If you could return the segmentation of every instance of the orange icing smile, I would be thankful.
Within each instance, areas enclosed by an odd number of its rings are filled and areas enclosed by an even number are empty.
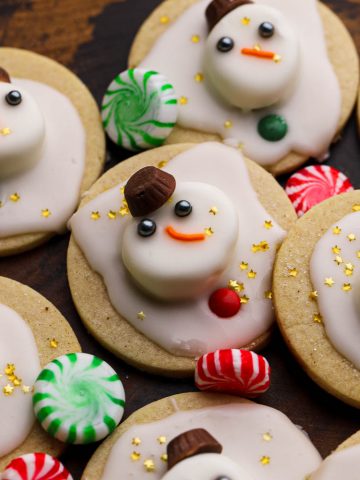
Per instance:
[[[244,48],[240,51],[243,55],[254,56],[260,58],[272,60],[274,60],[274,59],[276,55],[274,52],[269,51],[265,51],[252,48]]]
[[[172,226],[168,226],[165,230],[168,235],[172,238],[176,240],[181,241],[188,242],[201,241],[205,240],[205,234],[203,233],[186,234],[181,232],[176,231]]]

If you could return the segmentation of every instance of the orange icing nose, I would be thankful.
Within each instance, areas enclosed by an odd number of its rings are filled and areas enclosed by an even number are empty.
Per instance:
[[[250,48],[243,48],[240,52],[244,55],[254,56],[260,58],[272,60],[274,60],[274,59],[276,55],[275,53],[270,51],[266,51]]]
[[[165,228],[166,233],[172,238],[176,240],[187,242],[201,241],[205,240],[205,235],[204,233],[200,233],[188,234],[176,231],[172,226],[169,226]]]

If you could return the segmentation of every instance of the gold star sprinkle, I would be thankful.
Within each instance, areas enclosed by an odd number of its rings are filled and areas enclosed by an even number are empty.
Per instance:
[[[141,439],[137,437],[134,437],[132,440],[132,445],[139,446],[141,443]]]
[[[249,17],[243,17],[241,21],[243,25],[245,25],[246,26],[250,24],[251,20]]]
[[[270,463],[270,457],[268,456],[263,456],[262,458],[261,456],[260,463],[263,465],[269,465]]]
[[[54,338],[53,339],[52,338],[50,342],[50,346],[53,350],[54,349],[58,348],[58,341]]]
[[[338,265],[342,264],[343,262],[343,260],[341,256],[337,255],[334,260],[337,264]]]
[[[210,214],[215,216],[216,215],[218,214],[218,209],[215,205],[214,207],[211,207],[211,209],[209,211]]]
[[[273,297],[273,295],[272,291],[266,291],[264,292],[264,296],[266,299],[270,299],[270,301]]]
[[[15,203],[19,201],[21,197],[20,196],[19,194],[15,192],[16,193],[11,194],[9,197],[10,200]]]
[[[353,264],[349,263],[345,264],[345,267],[344,272],[346,276],[352,276],[354,271],[354,267]]]
[[[136,461],[138,461],[140,459],[141,455],[139,452],[133,451],[130,456],[131,460]]]
[[[52,213],[49,209],[45,209],[41,211],[41,216],[45,218],[49,218],[52,214]]]
[[[229,280],[228,284],[228,288],[229,288],[236,292],[240,292],[244,290],[244,284],[239,282],[235,280]]]
[[[352,290],[352,287],[350,283],[344,283],[342,289],[343,291],[348,292]]]
[[[332,251],[335,255],[339,255],[341,252],[341,248],[339,246],[335,245],[336,246],[332,247]]]
[[[224,127],[228,129],[232,128],[233,126],[233,124],[231,120],[226,120],[224,123]]]
[[[254,50],[260,52],[262,49],[261,45],[259,44],[255,44],[253,48]]]
[[[204,81],[204,74],[200,72],[199,72],[195,74],[194,78],[197,83],[200,83]]]
[[[273,228],[273,224],[271,220],[265,220],[264,225],[265,228],[269,230],[269,229]]]
[[[316,291],[312,291],[309,295],[309,299],[312,300],[316,300],[317,297],[318,299],[318,292]]]
[[[164,15],[160,17],[160,23],[164,25],[168,24],[170,22],[170,18],[166,15]]]
[[[4,127],[6,128],[2,128],[0,131],[0,135],[5,136],[7,136],[11,134],[12,133],[10,128],[8,127]]]
[[[165,452],[165,454],[162,454],[160,458],[162,461],[166,463],[168,460],[168,456]]]
[[[151,472],[155,471],[155,464],[153,460],[149,459],[148,459],[144,461],[144,465],[145,469],[147,472]]]
[[[243,304],[247,304],[250,300],[251,299],[247,296],[245,295],[241,297],[240,298],[240,303]]]
[[[250,270],[247,275],[249,279],[255,279],[257,274],[258,273],[252,270]]]
[[[205,235],[209,236],[209,237],[213,235],[214,233],[214,229],[213,231],[212,227],[208,227],[204,229]]]
[[[324,283],[326,286],[331,287],[336,283],[334,282],[333,278],[329,277],[330,278],[325,278]]]
[[[354,206],[353,204],[352,210],[355,212],[359,212],[360,210],[360,204],[355,204]]]
[[[15,365],[13,364],[7,364],[6,368],[5,368],[4,372],[7,376],[12,375],[15,371]]]
[[[278,54],[275,54],[273,58],[273,61],[276,63],[280,63],[282,61],[282,57]]]
[[[23,393],[26,394],[32,393],[32,388],[30,386],[24,385],[23,384],[22,389]]]
[[[167,441],[167,440],[166,436],[159,436],[157,439],[158,443],[161,445],[165,444]]]
[[[360,260],[360,251],[357,251],[357,258],[359,258]]]
[[[100,213],[98,212],[100,211],[93,211],[91,214],[91,219],[95,221],[100,219],[101,217]]]
[[[119,210],[119,212],[120,216],[125,217],[123,216],[129,215],[130,212],[126,201],[123,201],[123,204]]]
[[[167,165],[168,161],[164,160],[162,161],[160,161],[157,166],[159,167],[157,168],[161,168],[160,169],[165,167]]]
[[[315,313],[313,316],[313,320],[316,324],[317,323],[321,324],[322,322],[322,317],[319,313]]]
[[[333,228],[333,234],[335,235],[339,235],[341,232],[342,231],[340,227],[337,226]]]
[[[120,192],[123,196],[125,190],[125,186],[121,186],[123,187],[120,187]]]
[[[142,311],[141,311],[137,313],[137,317],[138,319],[143,321],[144,319],[145,321],[146,316],[144,312]]]
[[[200,36],[198,35],[192,35],[191,39],[192,43],[196,44],[200,42]]]
[[[355,241],[356,239],[356,238],[355,234],[351,233],[347,236],[347,237],[350,242]]]
[[[269,432],[265,432],[267,433],[264,433],[262,437],[264,441],[268,442],[272,441],[273,437]]]
[[[293,277],[293,278],[297,277],[298,273],[297,269],[295,268],[288,268],[288,276]]]
[[[12,385],[8,384],[7,385],[3,387],[3,392],[5,396],[9,396],[12,395],[13,391],[14,391],[14,387]]]
[[[18,387],[21,386],[22,382],[22,379],[19,378],[15,376],[16,377],[12,380],[13,384],[14,387]]]
[[[259,252],[264,252],[270,249],[270,247],[267,241],[262,241],[258,244],[253,244],[252,249],[252,250],[254,253]]]
[[[180,105],[187,105],[188,103],[188,98],[184,96],[181,96],[179,100]]]
[[[242,261],[240,265],[240,269],[244,271],[248,269],[248,263],[243,261]]]
[[[110,209],[107,215],[110,220],[112,220],[116,219],[116,215],[117,215],[115,211],[111,210]]]

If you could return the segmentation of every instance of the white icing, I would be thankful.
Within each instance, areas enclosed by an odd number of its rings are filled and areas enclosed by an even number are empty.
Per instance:
[[[360,444],[355,446],[351,447],[332,454],[324,460],[319,469],[311,476],[311,480],[338,480],[342,478],[349,480],[358,480],[359,474]]]
[[[4,371],[8,364],[15,364],[15,375],[22,379],[22,385],[33,387],[32,386],[40,370],[40,366],[38,352],[34,337],[30,328],[27,324],[15,311],[4,305],[0,304],[0,371],[1,375],[0,380],[0,458],[17,448],[26,439],[32,428],[35,420],[32,408],[32,395],[23,393],[21,387],[14,388],[13,394],[6,396],[3,391],[3,388],[8,385],[12,385]]]
[[[122,257],[126,266],[137,282],[146,290],[159,298],[167,300],[194,299],[214,287],[232,259],[239,232],[238,215],[235,207],[224,193],[213,186],[196,182],[176,183],[178,184],[170,202],[149,216],[157,224],[157,230],[151,237],[145,238],[138,235],[137,228],[140,218],[134,219],[126,226],[122,240]],[[187,234],[196,233],[204,235],[204,241],[188,242],[180,241],[170,236],[166,230],[169,225],[176,231]],[[180,218],[174,214],[174,207],[180,200],[188,200],[192,206],[192,211],[189,216]],[[209,227],[209,221],[215,233],[211,236],[206,236],[203,231]],[[219,212],[211,218],[209,214],[212,205],[216,206]],[[213,203],[209,205],[209,198]]]
[[[12,87],[29,92],[39,106],[45,121],[45,136],[40,160],[29,170],[7,179],[0,181],[0,238],[20,234],[36,232],[62,232],[65,228],[68,219],[75,209],[78,202],[85,163],[85,132],[78,112],[67,97],[47,85],[37,82],[21,79],[13,79]],[[15,125],[9,123],[13,133],[7,137],[0,137],[0,146],[6,139],[17,142],[17,130]],[[13,201],[9,198],[15,193],[20,196],[19,201]],[[47,217],[42,214],[46,209],[51,213]]]
[[[187,105],[180,105],[178,122],[180,126],[211,133],[218,133],[223,139],[244,144],[245,154],[262,165],[270,165],[280,160],[291,151],[295,151],[306,156],[321,158],[325,155],[337,129],[341,110],[341,94],[336,76],[328,59],[323,29],[316,0],[257,0],[257,4],[280,10],[299,39],[299,59],[301,68],[298,73],[296,87],[290,96],[269,108],[245,113],[238,109],[230,106],[214,93],[205,76],[205,82],[197,82],[194,78],[197,73],[204,72],[204,53],[208,31],[204,12],[210,0],[200,0],[169,26],[140,65],[143,68],[152,68],[167,76],[175,88],[178,95],[188,97]],[[289,127],[289,131],[282,141],[269,142],[262,139],[257,132],[257,126],[260,119],[269,114],[283,115]],[[286,52],[283,63],[274,64],[259,60],[256,64],[261,71],[253,80],[255,86],[259,76],[269,82],[276,80],[269,70],[284,69]],[[243,30],[250,29],[255,34],[254,27],[251,22],[247,27],[239,22],[239,35]],[[200,43],[193,43],[191,39],[193,35],[199,35]],[[242,61],[254,63],[254,71],[256,58],[250,57]],[[232,128],[225,128],[226,121],[232,121]],[[251,36],[245,38],[246,42],[241,48],[248,46]],[[257,42],[263,46],[265,41]],[[226,16],[223,21],[226,26]]]
[[[10,83],[0,82],[0,99],[1,105],[0,128],[0,179],[27,169],[34,165],[40,158],[43,143],[45,134],[45,127],[44,118],[38,105],[31,95],[24,89]],[[6,100],[6,95],[15,90],[21,94],[21,102],[17,105],[10,105]]]
[[[318,291],[318,304],[320,313],[322,317],[327,336],[337,351],[354,364],[356,368],[360,369],[360,352],[359,348],[360,340],[360,310],[358,301],[360,276],[360,259],[358,255],[360,248],[360,212],[354,212],[341,219],[337,224],[332,226],[318,241],[313,252],[310,265],[311,278],[314,289]],[[332,248],[336,246],[342,250],[338,255],[342,263],[338,264]],[[353,268],[351,275],[345,275],[346,264],[350,264]],[[335,283],[330,287],[324,284],[326,279],[332,279]],[[332,232],[337,225],[341,229],[341,233],[336,235]],[[350,284],[352,289],[348,291],[343,290],[344,284]],[[355,234],[356,240],[349,242],[348,235]]]
[[[219,21],[210,33],[206,41],[204,62],[205,74],[220,95],[231,105],[246,110],[268,107],[287,97],[293,91],[299,70],[299,42],[296,32],[286,18],[279,10],[263,5],[250,4],[236,8]],[[272,53],[282,58],[276,64],[274,60],[245,55],[243,49],[254,49],[254,46],[259,47],[264,51]],[[271,22],[275,29],[274,35],[270,38],[262,38],[259,34],[258,28],[264,21]],[[230,37],[235,44],[232,50],[226,53],[218,52],[217,43],[223,37]],[[251,20],[247,26],[241,22],[245,17]]]
[[[254,477],[250,476],[240,465],[223,455],[213,454],[200,454],[180,462],[172,468],[162,478],[162,480],[214,480],[226,477],[230,480],[254,480]]]
[[[165,436],[168,442],[181,433],[196,428],[205,428],[223,447],[222,455],[230,459],[238,465],[239,473],[242,469],[248,473],[244,480],[251,478],[259,480],[302,480],[319,466],[321,459],[315,448],[306,436],[282,413],[272,408],[245,401],[240,404],[233,404],[183,412],[178,412],[160,421],[133,426],[120,437],[111,449],[101,480],[117,480],[120,471],[122,480],[134,479],[140,480],[150,478],[144,467],[144,460],[153,459],[156,469],[150,474],[153,480],[160,480],[166,472],[166,465],[160,458],[166,451],[166,445],[156,441],[161,436]],[[140,459],[135,461],[130,458],[133,451],[140,453]],[[140,446],[134,446],[131,440],[136,437],[141,440]],[[260,461],[264,457],[269,457],[270,463],[264,464]],[[177,478],[170,475],[171,469],[164,479]],[[194,475],[191,480],[205,479]],[[216,476],[205,477],[207,480],[215,480]],[[188,480],[188,477],[181,477],[182,480]]]
[[[194,147],[172,159],[164,170],[174,175],[179,185],[183,182],[199,182],[211,185],[226,193],[232,204],[236,207],[239,221],[239,231],[237,243],[229,265],[213,287],[192,301],[169,303],[165,304],[142,292],[130,278],[119,254],[124,231],[133,222],[133,218],[118,215],[116,220],[109,220],[107,213],[111,210],[118,211],[122,201],[119,186],[102,193],[78,211],[71,220],[71,227],[76,241],[93,269],[102,276],[111,302],[115,309],[135,327],[149,338],[173,354],[191,357],[222,348],[234,348],[246,345],[267,331],[273,322],[273,311],[271,301],[265,298],[264,292],[271,289],[271,277],[276,250],[286,234],[265,210],[252,187],[242,155],[239,151],[218,143],[206,143]],[[237,315],[227,320],[221,319],[209,310],[208,301],[213,289],[227,286],[230,279],[244,284],[244,289],[240,294],[249,297],[250,301],[244,304]],[[214,216],[208,213],[201,224],[211,227],[221,221],[216,219],[223,214],[220,209],[218,215]],[[270,249],[254,253],[251,247],[263,241],[268,242]],[[101,218],[95,221],[90,218],[93,211],[100,213]],[[273,228],[265,229],[264,220],[272,220]],[[207,213],[214,206],[213,197],[209,197]],[[248,262],[248,270],[240,270],[241,261]],[[251,269],[256,272],[256,278],[247,278]],[[214,235],[207,240],[210,244],[220,232],[214,231]],[[138,312],[144,312],[146,317],[143,321],[138,318]],[[176,268],[180,269],[184,257],[182,253]],[[192,243],[188,248],[201,248]]]

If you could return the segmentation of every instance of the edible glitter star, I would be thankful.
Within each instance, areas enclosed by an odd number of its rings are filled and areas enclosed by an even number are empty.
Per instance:
[[[206,227],[204,231],[207,236],[212,236],[214,233],[214,231],[212,227]]]
[[[41,212],[41,216],[45,218],[49,218],[52,214],[52,212],[48,209],[43,209]]]
[[[93,211],[91,214],[91,219],[95,221],[100,219],[101,217],[100,213],[98,212],[100,211]]]
[[[229,280],[228,284],[228,288],[229,288],[236,292],[240,292],[244,290],[244,284],[239,282],[235,280]]]
[[[264,225],[265,228],[269,230],[269,229],[273,228],[273,224],[271,220],[265,220]]]
[[[324,283],[326,286],[331,287],[335,284],[335,280],[334,282],[333,278],[329,277],[327,278],[325,278]]]
[[[160,169],[165,167],[167,165],[168,161],[164,160],[162,161],[160,161],[157,166],[159,167],[157,168],[161,168]]]
[[[133,451],[130,456],[131,460],[136,461],[138,461],[140,459],[141,455],[139,452]]]
[[[3,387],[3,392],[5,396],[9,396],[12,395],[13,391],[14,391],[14,387],[12,385],[8,384],[7,385]]]
[[[347,237],[350,242],[357,240],[356,239],[356,237],[354,233],[350,233]]]
[[[112,220],[116,219],[116,215],[117,215],[115,211],[111,210],[110,209],[107,215],[110,220]]]
[[[352,276],[354,271],[354,267],[352,263],[348,263],[344,265],[346,266],[345,267],[344,272],[346,276]]]
[[[14,193],[9,196],[9,198],[10,200],[15,203],[19,201],[21,197],[20,196],[17,192]]]
[[[262,437],[264,441],[268,442],[272,441],[273,437],[269,432],[265,432],[267,433],[264,433]]]
[[[261,456],[260,463],[263,465],[269,465],[271,460],[269,456],[263,456],[262,458]]]
[[[297,269],[295,268],[288,268],[288,276],[293,277],[293,278],[297,277],[298,273]]]
[[[130,212],[126,201],[124,199],[121,208],[120,206],[119,212],[120,216],[124,217],[125,216],[130,214]]]
[[[250,300],[251,299],[247,296],[245,295],[241,297],[240,298],[240,303],[243,304],[247,304]]]
[[[24,385],[23,384],[22,389],[23,393],[26,394],[32,393],[32,388],[30,386]]]
[[[218,214],[218,209],[215,205],[214,207],[211,207],[209,211],[210,214],[215,216],[216,215]]]
[[[249,279],[255,279],[257,274],[258,273],[252,270],[250,270],[247,275]]]
[[[273,297],[273,295],[272,291],[266,291],[264,292],[264,296],[266,299],[270,299],[270,301]]]
[[[168,24],[170,22],[170,18],[166,15],[164,15],[160,17],[160,23],[164,25]]]
[[[141,439],[138,437],[134,437],[132,440],[132,445],[139,446],[141,443]]]
[[[339,255],[341,252],[341,248],[339,246],[335,245],[336,246],[332,247],[332,251],[335,255]]]
[[[248,269],[248,263],[243,261],[242,261],[240,265],[240,269],[244,271]]]
[[[50,346],[53,350],[54,349],[58,348],[58,341],[54,338],[50,340]]]
[[[158,443],[161,445],[165,444],[167,441],[167,440],[166,436],[162,436],[164,435],[160,436],[157,439]]]
[[[281,55],[277,54],[275,54],[273,58],[273,60],[275,63],[279,63],[283,60],[282,59]]]
[[[138,319],[143,321],[146,317],[145,313],[142,311],[141,311],[137,313],[137,317]]]
[[[262,49],[261,45],[257,43],[257,44],[254,45],[253,49],[256,51],[260,52]]]
[[[200,36],[198,35],[192,35],[191,39],[192,43],[196,44],[200,42]]]
[[[8,376],[14,374],[15,370],[16,369],[14,364],[8,363],[4,371],[4,373]]]
[[[4,127],[6,128],[2,128],[0,131],[0,135],[5,136],[7,136],[11,134],[12,133],[10,128],[8,127]]]
[[[335,235],[339,235],[341,232],[342,231],[340,227],[337,226],[333,228],[333,234]]]
[[[348,292],[352,290],[352,287],[350,283],[344,283],[342,287],[342,290],[346,292]]]
[[[13,380],[12,379],[13,385],[14,387],[18,387],[21,386],[22,382],[22,379],[19,378],[15,376]]]
[[[352,208],[353,211],[355,212],[359,212],[360,210],[360,204],[354,204]]]
[[[200,83],[204,81],[204,74],[200,72],[199,72],[195,74],[194,78],[197,83]]]
[[[360,260],[360,250],[356,252],[357,256],[357,258],[359,258]]]
[[[319,313],[315,313],[313,316],[313,320],[316,324],[317,323],[321,324],[322,322],[322,317]]]
[[[251,20],[249,17],[243,17],[241,21],[242,24],[246,26],[250,24]]]
[[[166,463],[168,460],[168,456],[165,452],[165,454],[162,454],[160,458],[162,461]]]
[[[153,460],[152,459],[148,459],[144,461],[144,465],[145,469],[147,472],[151,472],[155,471],[155,464]]]
[[[316,290],[311,292],[310,291],[309,298],[312,300],[316,300],[317,297],[318,299],[318,293]]]
[[[231,120],[226,120],[224,123],[224,127],[228,129],[232,128],[233,126],[233,124]]]
[[[187,105],[188,103],[188,98],[184,96],[181,96],[179,100],[180,105]]]
[[[336,261],[337,265],[339,265],[343,263],[343,260],[341,256],[337,255],[334,260],[335,263]]]
[[[253,244],[252,247],[252,252],[256,253],[259,252],[264,252],[269,250],[270,248],[270,247],[267,241],[262,241],[258,244]]]

